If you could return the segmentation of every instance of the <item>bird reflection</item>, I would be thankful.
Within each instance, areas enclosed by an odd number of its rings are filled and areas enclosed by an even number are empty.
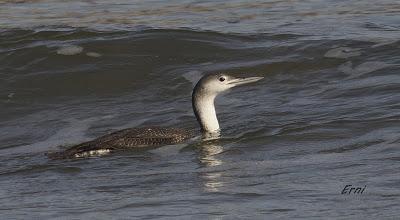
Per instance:
[[[217,155],[223,151],[223,147],[219,145],[211,144],[209,145],[204,145],[200,147],[200,149],[199,160],[202,165],[206,167],[211,167],[221,165],[223,162],[219,159],[218,159]]]
[[[223,147],[215,143],[204,143],[199,148],[199,162],[202,167],[206,168],[204,172],[200,172],[200,177],[203,181],[203,186],[205,191],[210,192],[219,192],[224,186],[224,182],[220,179],[222,179],[222,172],[214,169],[206,169],[218,166],[223,164],[222,160],[218,158],[218,154],[223,153]]]

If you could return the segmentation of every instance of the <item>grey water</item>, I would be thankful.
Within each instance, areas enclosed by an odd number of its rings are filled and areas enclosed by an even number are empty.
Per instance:
[[[399,216],[400,190],[399,172],[400,168],[400,3],[396,1],[310,1],[203,1],[185,0],[163,1],[100,1],[21,0],[0,2],[0,219],[312,219],[395,219]],[[264,80],[251,85],[235,88],[217,99],[216,104],[222,131],[221,140],[203,142],[199,140],[153,149],[125,151],[101,157],[72,160],[48,160],[45,152],[57,150],[124,128],[146,126],[161,126],[198,128],[191,106],[191,90],[201,75],[211,72],[226,72],[248,76],[264,76]],[[362,193],[341,194],[346,185],[366,188]]]

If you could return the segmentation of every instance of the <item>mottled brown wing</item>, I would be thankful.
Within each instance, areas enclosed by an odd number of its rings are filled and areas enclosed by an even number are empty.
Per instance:
[[[176,144],[182,142],[187,139],[193,137],[193,132],[187,130],[176,128],[149,127],[151,128],[131,128],[118,131],[101,137],[94,140],[97,144],[105,144],[111,146],[115,148],[127,148],[135,147],[156,146],[161,145]]]
[[[180,143],[194,136],[192,131],[176,128],[148,127],[150,128],[130,128],[114,132],[96,139],[76,145],[63,152],[48,153],[48,157],[56,159],[89,156],[103,150],[103,152],[107,152],[115,150],[124,149],[144,147],[167,145]]]

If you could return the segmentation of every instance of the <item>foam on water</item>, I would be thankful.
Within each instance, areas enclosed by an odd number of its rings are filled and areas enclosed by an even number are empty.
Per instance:
[[[101,54],[94,52],[87,52],[86,55],[90,57],[94,57],[97,58],[103,56]]]
[[[362,53],[359,50],[359,49],[344,47],[338,47],[340,48],[335,48],[330,50],[326,52],[324,56],[328,58],[347,58],[357,56],[358,56]]]
[[[57,50],[57,54],[64,55],[68,55],[68,56],[80,54],[83,50],[83,48],[79,46],[73,45],[69,46],[66,46],[62,47]]]
[[[345,63],[338,67],[338,70],[349,75],[349,79],[354,78],[356,78],[369,73],[382,69],[394,66],[393,64],[388,64],[384,62],[380,61],[370,61],[362,63],[354,67],[351,61]]]

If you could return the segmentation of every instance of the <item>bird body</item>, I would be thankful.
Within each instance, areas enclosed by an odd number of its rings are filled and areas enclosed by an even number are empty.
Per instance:
[[[194,137],[195,132],[189,130],[176,128],[154,127],[146,128],[131,128],[125,129],[108,134],[87,142],[81,143],[61,152],[54,152],[48,153],[48,156],[53,159],[77,158],[102,155],[117,150],[176,144],[177,144]],[[218,94],[231,88],[238,85],[254,82],[263,78],[261,77],[238,78],[225,74],[209,74],[202,77],[193,89],[192,98],[192,105],[194,113],[200,125],[203,136],[210,137],[218,137],[220,129],[215,109],[214,100]]]
[[[53,152],[48,154],[50,158],[54,159],[77,158],[102,155],[113,151],[132,148],[137,148],[166,145],[177,144],[194,137],[194,132],[189,130],[176,128],[152,127],[148,127],[146,128],[129,128],[121,130],[105,135],[93,140],[76,145],[62,152]]]

